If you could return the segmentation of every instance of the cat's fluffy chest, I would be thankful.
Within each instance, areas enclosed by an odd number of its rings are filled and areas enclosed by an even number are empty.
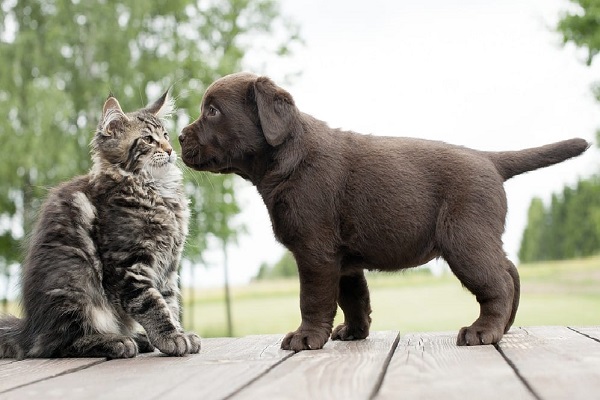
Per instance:
[[[155,273],[154,278],[158,287],[168,279],[169,275],[177,270],[180,255],[188,229],[189,209],[180,184],[169,183],[169,193],[165,193],[166,188],[155,181],[146,180],[138,176],[127,176],[121,181],[105,180],[100,184],[91,185],[96,189],[91,194],[93,203],[102,203],[102,207],[97,207],[96,227],[95,231],[104,268],[127,268],[137,262],[150,265]]]

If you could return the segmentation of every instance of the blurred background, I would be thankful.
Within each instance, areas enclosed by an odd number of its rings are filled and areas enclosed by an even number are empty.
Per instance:
[[[125,111],[137,110],[171,86],[178,110],[169,125],[172,137],[199,114],[199,105],[205,88],[220,76],[243,70],[270,76],[293,95],[299,108],[336,127],[380,135],[421,137],[487,150],[509,150],[530,147],[578,136],[595,144],[583,156],[552,167],[513,178],[505,184],[509,208],[503,240],[508,256],[518,265],[522,280],[522,298],[516,325],[595,325],[600,323],[600,160],[596,144],[600,118],[600,70],[595,59],[600,49],[600,0],[403,0],[399,1],[311,0],[170,0],[85,2],[81,0],[0,0],[0,298],[4,312],[19,313],[19,273],[23,242],[50,187],[90,170],[89,144],[109,91],[115,94]],[[293,258],[275,241],[265,207],[253,186],[238,177],[192,172],[182,165],[193,210],[191,229],[181,269],[185,327],[206,336],[238,336],[256,333],[283,333],[295,329],[300,321],[297,274]],[[440,260],[417,269],[397,274],[368,273],[373,309],[373,330],[455,330],[477,318],[478,304]]]

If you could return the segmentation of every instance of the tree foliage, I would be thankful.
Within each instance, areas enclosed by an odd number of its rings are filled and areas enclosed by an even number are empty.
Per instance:
[[[549,206],[545,207],[541,199],[535,197],[531,203],[528,214],[528,223],[524,232],[519,253],[519,257],[522,262],[568,259],[592,255],[600,251],[600,181],[598,177],[586,180],[580,180],[575,188],[565,187],[560,195],[553,195]]]
[[[572,11],[563,14],[558,24],[557,29],[562,35],[565,43],[570,42],[574,43],[577,47],[584,48],[587,50],[586,64],[590,66],[594,58],[600,51],[600,30],[598,29],[600,14],[600,0],[570,0],[574,7]]]
[[[565,187],[560,195],[553,194],[549,207],[545,207],[541,199],[537,198],[533,199],[529,209],[527,226],[523,234],[519,257],[522,262],[565,259],[590,255],[600,252],[600,178],[596,176],[586,180],[580,180],[575,188]],[[586,64],[590,66],[600,51],[600,0],[570,0],[574,6],[572,10],[563,14],[557,26],[558,32],[562,34],[565,43],[572,43],[587,51]],[[596,84],[593,89],[597,99],[600,101],[600,85]]]
[[[269,41],[271,51],[283,54],[298,37],[297,28],[282,17],[277,3],[272,0],[163,0],[143,1],[129,0],[107,1],[59,0],[0,0],[0,106],[6,118],[0,119],[0,134],[3,146],[0,174],[0,269],[19,261],[23,237],[29,232],[37,210],[49,187],[87,171],[90,165],[89,143],[101,112],[102,103],[110,91],[115,94],[125,110],[134,110],[153,100],[166,88],[172,86],[179,112],[175,116],[170,129],[177,131],[196,115],[202,92],[216,78],[241,69],[246,52],[256,46],[252,40],[268,34],[275,27],[280,27],[279,39]],[[224,240],[233,240],[239,228],[231,225],[231,217],[238,212],[232,176],[186,174],[186,187],[192,199],[193,215],[187,257],[198,261],[207,246],[206,237],[211,234]]]
[[[572,43],[576,46],[585,50],[587,54],[585,61],[588,66],[591,65],[594,59],[600,53],[600,0],[570,0],[574,7],[568,12],[564,12],[559,21],[557,27],[558,32],[563,36],[564,43]],[[597,100],[600,101],[600,83],[595,83],[592,90]]]
[[[297,266],[294,258],[291,252],[285,251],[283,255],[279,261],[272,265],[265,263],[262,264],[257,274],[254,279],[257,280],[264,280],[284,278],[291,277],[297,277],[298,273]]]

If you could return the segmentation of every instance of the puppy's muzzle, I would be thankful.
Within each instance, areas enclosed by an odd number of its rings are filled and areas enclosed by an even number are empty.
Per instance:
[[[179,141],[182,146],[185,141],[186,137],[189,133],[189,126],[188,126],[184,128],[183,129],[180,134],[178,138]]]

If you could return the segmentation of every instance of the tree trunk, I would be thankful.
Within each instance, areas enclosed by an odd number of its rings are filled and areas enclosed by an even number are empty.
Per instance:
[[[233,335],[232,317],[231,312],[231,300],[229,284],[228,269],[227,244],[225,240],[222,242],[223,252],[224,278],[225,300],[226,307],[227,329],[227,336],[232,337]]]
[[[196,266],[194,263],[190,263],[191,284],[189,290],[188,303],[187,308],[188,312],[187,313],[188,317],[187,328],[190,330],[196,331],[195,324],[195,287],[194,285],[196,281],[195,270],[196,272]]]
[[[6,265],[5,282],[5,292],[2,301],[3,314],[8,314],[8,306],[9,298],[8,300],[10,289],[10,267]]]

